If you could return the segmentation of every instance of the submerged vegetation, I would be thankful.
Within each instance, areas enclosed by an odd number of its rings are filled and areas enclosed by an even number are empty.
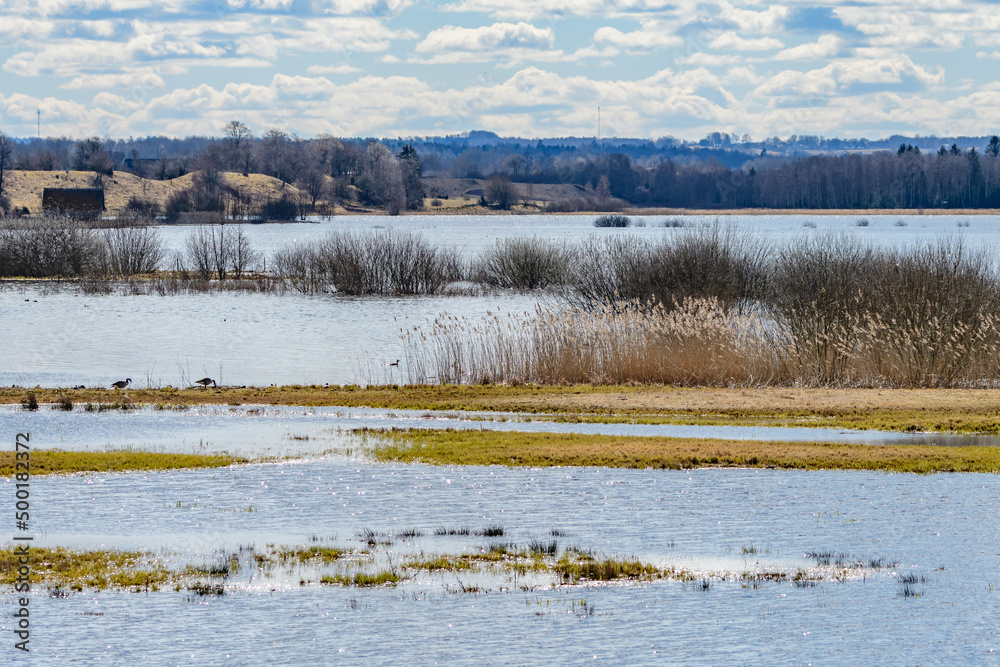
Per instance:
[[[441,465],[495,465],[537,467],[554,466],[597,466],[648,469],[686,469],[704,467],[746,467],[815,470],[828,469],[921,473],[954,472],[1000,473],[1000,447],[979,446],[947,447],[916,445],[882,445],[876,446],[845,444],[736,441],[724,440],[462,430],[411,429],[359,431],[374,440],[375,460],[427,463]]]

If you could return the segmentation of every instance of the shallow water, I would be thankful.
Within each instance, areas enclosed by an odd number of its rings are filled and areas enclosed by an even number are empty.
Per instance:
[[[401,330],[425,324],[443,312],[476,320],[487,315],[533,311],[537,297],[510,294],[486,298],[464,297],[353,298],[325,295],[225,293],[160,296],[87,296],[68,286],[41,286],[36,284],[0,290],[0,316],[6,336],[0,348],[0,386],[105,386],[130,376],[135,386],[188,386],[205,375],[228,385],[402,383],[407,379],[406,368],[384,365],[404,356],[400,338]]]
[[[365,590],[262,582],[234,587],[230,595],[206,598],[183,592],[78,594],[62,600],[34,593],[37,660],[54,665],[65,657],[130,665],[143,659],[154,664],[262,664],[326,661],[395,663],[402,660],[472,664],[550,664],[595,659],[610,664],[841,663],[848,657],[865,663],[991,663],[1000,647],[998,587],[1000,479],[987,475],[891,475],[863,472],[809,472],[750,470],[644,471],[566,468],[538,470],[372,464],[334,458],[302,464],[240,466],[233,469],[35,479],[39,544],[176,550],[196,559],[245,544],[305,544],[314,534],[342,546],[357,545],[359,530],[394,531],[416,527],[426,534],[391,549],[456,553],[483,545],[483,537],[433,537],[434,526],[505,526],[504,540],[522,543],[559,529],[561,546],[578,545],[605,553],[711,572],[812,566],[804,553],[825,550],[896,560],[897,567],[805,589],[779,582],[744,588],[735,581],[715,582],[708,591],[684,583],[577,587],[451,595],[458,577],[423,577],[394,589]],[[924,575],[917,598],[902,598],[899,573]],[[596,610],[593,616],[579,614],[580,599]],[[750,545],[759,553],[741,554]]]
[[[848,430],[801,427],[768,427],[578,423],[545,422],[544,415],[531,415],[325,407],[311,408],[271,406],[218,406],[206,405],[177,410],[159,410],[151,406],[129,411],[88,412],[81,405],[68,412],[44,406],[36,413],[22,411],[19,406],[0,406],[0,421],[12,432],[31,432],[36,447],[75,450],[95,450],[124,448],[185,453],[226,453],[252,457],[317,456],[332,447],[341,448],[351,446],[346,432],[361,428],[442,428],[510,431],[726,439],[789,442],[827,442],[878,445],[901,444],[952,446],[967,445],[1000,446],[1000,437],[995,436]]]
[[[51,598],[43,587],[32,592],[32,656],[22,656],[11,648],[14,595],[0,595],[0,662],[53,665],[82,663],[215,665],[302,664],[559,664],[591,661],[612,664],[994,664],[1000,651],[1000,477],[994,475],[716,469],[668,471],[580,468],[519,469],[370,463],[346,429],[368,426],[455,427],[761,439],[998,444],[996,438],[797,429],[556,424],[500,415],[506,421],[469,421],[454,412],[206,406],[183,411],[84,412],[0,410],[1,438],[30,429],[34,446],[73,449],[135,448],[297,457],[301,460],[206,470],[41,477],[31,479],[32,531],[39,546],[158,550],[174,563],[205,563],[244,546],[326,544],[358,548],[363,529],[391,534],[414,528],[424,533],[383,548],[385,560],[416,552],[456,554],[485,547],[486,537],[433,535],[435,528],[504,525],[503,541],[558,540],[560,550],[575,546],[714,576],[709,590],[671,580],[641,585],[545,587],[523,592],[502,573],[486,583],[489,593],[455,593],[457,575],[423,575],[396,588],[364,589],[298,584],[298,571],[278,577],[235,577],[222,597],[200,597],[186,591],[137,594],[106,591]],[[533,297],[368,299],[226,294],[164,297],[77,296],[69,290],[30,288],[1,291],[0,384],[45,385],[103,384],[129,376],[138,384],[180,384],[207,375],[227,384],[394,382],[399,369],[383,365],[401,355],[397,331],[443,312],[471,317],[533,309]],[[390,225],[422,231],[433,241],[476,252],[498,236],[533,234],[572,241],[585,234],[663,234],[664,229],[594,230],[588,216],[350,217],[314,224],[248,227],[259,248],[267,253],[302,235],[324,235],[330,228]],[[755,216],[735,221],[770,240],[847,229],[880,242],[899,244],[961,230],[973,244],[993,243],[996,218],[915,215],[896,227],[897,216],[868,216],[869,227],[855,227],[856,216]],[[764,569],[788,572],[816,566],[805,554],[824,551],[895,561],[894,568],[869,570],[802,589],[787,582],[745,587],[731,575]],[[900,574],[924,576],[916,597],[903,597]],[[191,228],[164,229],[168,244],[178,248]],[[13,499],[12,480],[4,479],[0,495]],[[8,511],[7,536],[18,532]]]

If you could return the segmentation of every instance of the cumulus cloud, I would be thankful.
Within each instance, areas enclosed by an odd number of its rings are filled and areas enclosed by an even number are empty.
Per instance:
[[[827,59],[837,54],[841,47],[842,41],[839,37],[832,35],[822,35],[817,42],[804,44],[781,51],[773,57],[778,61],[786,60],[805,61],[812,60]]]
[[[880,90],[889,91],[908,88],[921,89],[940,84],[944,77],[943,70],[932,71],[914,63],[906,55],[882,59],[862,59],[839,61],[818,69],[803,72],[791,70],[780,72],[762,83],[755,91],[756,95],[764,96],[783,95],[829,95],[835,93],[858,94]]]
[[[624,33],[613,27],[605,26],[598,29],[594,35],[594,42],[612,45],[621,49],[630,51],[669,48],[683,45],[683,39],[677,35],[669,28],[660,22],[652,21],[644,24],[640,30]]]
[[[772,37],[758,38],[745,38],[738,35],[732,31],[727,31],[718,36],[711,42],[710,47],[716,49],[744,51],[759,51],[779,49],[785,46],[780,40]]]
[[[416,47],[416,52],[428,56],[422,60],[415,58],[410,61],[428,64],[438,64],[503,60],[508,65],[527,59],[542,61],[562,59],[562,51],[553,51],[554,32],[551,27],[538,28],[529,23],[521,22],[516,24],[498,23],[477,28],[467,28],[447,26],[433,30]]]
[[[538,28],[528,23],[520,22],[516,24],[506,23],[498,23],[477,28],[467,28],[447,26],[433,30],[427,36],[415,49],[419,52],[498,50],[516,48],[546,48],[552,45],[554,34],[552,28]]]

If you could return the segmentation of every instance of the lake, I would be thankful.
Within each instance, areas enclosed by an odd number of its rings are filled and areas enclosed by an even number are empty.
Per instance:
[[[443,312],[477,322],[485,316],[532,312],[542,296],[497,293],[481,297],[348,297],[333,295],[190,294],[170,296],[86,295],[71,287],[26,283],[0,289],[0,320],[4,323],[5,343],[0,349],[0,385],[39,386],[107,385],[130,376],[137,387],[185,384],[206,376],[228,385],[398,383],[409,377],[405,367],[385,366],[404,356],[399,335],[401,330],[424,325]],[[650,215],[646,227],[594,229],[593,216],[344,216],[292,224],[246,225],[254,246],[267,256],[291,242],[321,239],[332,229],[367,230],[392,228],[416,231],[435,244],[457,248],[470,259],[500,237],[533,235],[572,243],[591,234],[655,236],[678,233],[678,229],[655,226],[673,218]],[[718,219],[774,244],[822,233],[848,233],[879,243],[902,245],[960,234],[974,247],[993,247],[999,233],[997,216],[863,216],[870,225],[857,227],[858,216],[730,216]],[[180,251],[192,227],[160,227],[166,248]],[[685,225],[713,224],[713,216],[683,217]]]

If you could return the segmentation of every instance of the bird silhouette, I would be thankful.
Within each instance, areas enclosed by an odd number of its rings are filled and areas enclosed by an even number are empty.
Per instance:
[[[112,387],[118,389],[125,389],[131,382],[131,378],[127,378],[126,380],[121,381],[117,381],[112,383]]]
[[[398,367],[400,364],[400,360],[398,359],[394,361],[396,362],[390,362],[386,364],[387,367],[391,367],[393,366]]]
[[[204,389],[210,384],[217,388],[216,382],[210,378],[206,377],[196,381],[196,384],[202,385]]]

